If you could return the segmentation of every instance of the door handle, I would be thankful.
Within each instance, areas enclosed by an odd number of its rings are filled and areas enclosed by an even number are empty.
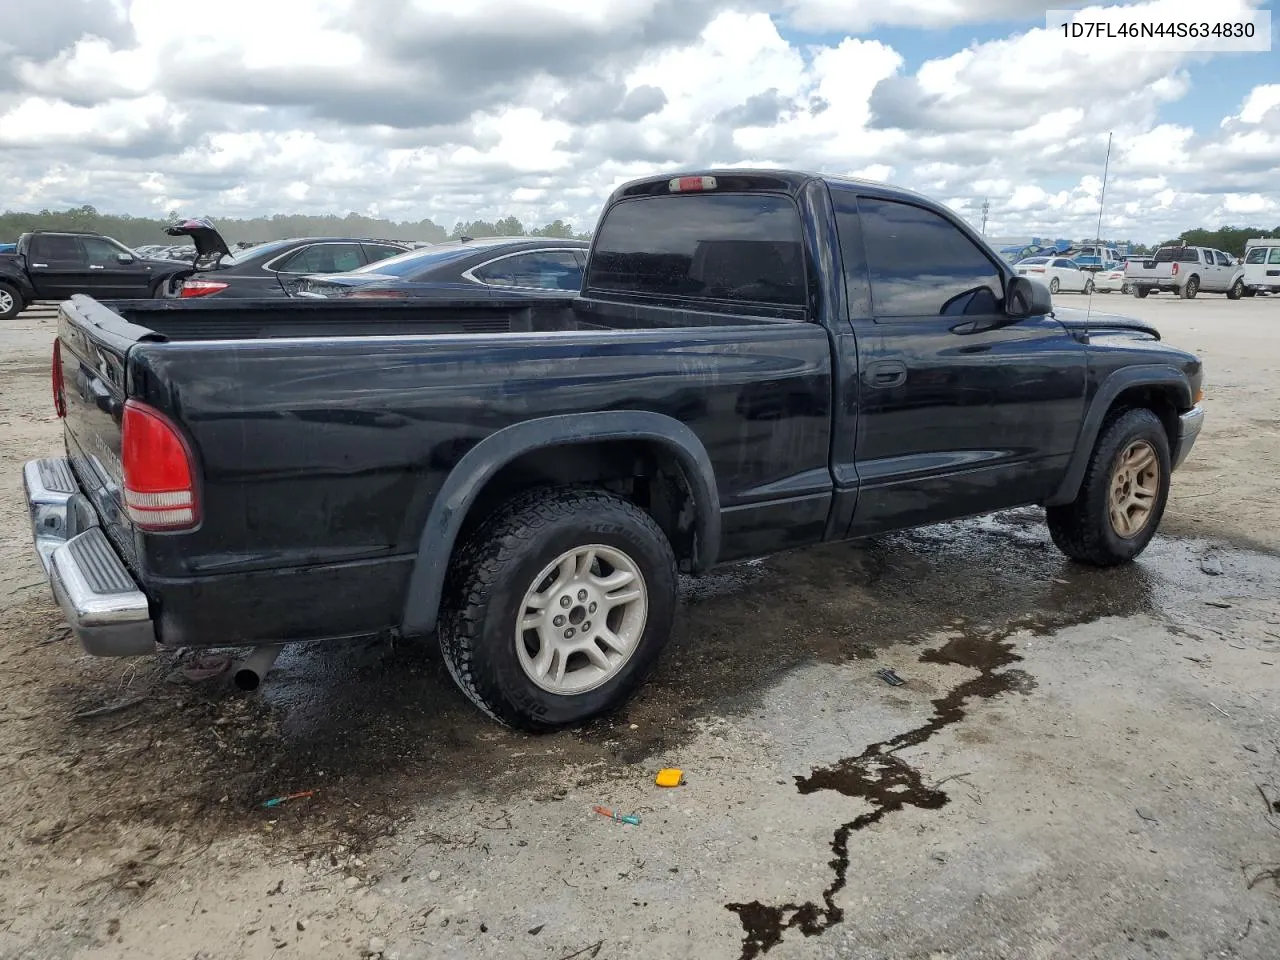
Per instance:
[[[865,374],[865,379],[871,386],[883,388],[897,386],[905,382],[907,375],[907,368],[905,364],[899,361],[876,361],[869,365]]]
[[[45,263],[32,263],[30,266],[33,268],[47,268],[49,264]]]
[[[106,268],[101,265],[92,265],[92,264],[88,266],[90,270],[102,270]]]

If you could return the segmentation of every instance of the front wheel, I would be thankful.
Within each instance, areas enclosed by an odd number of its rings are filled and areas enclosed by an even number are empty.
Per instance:
[[[1084,295],[1089,295],[1093,293],[1094,289],[1094,283],[1092,279],[1088,279],[1085,283],[1083,291]]]
[[[1232,285],[1227,292],[1228,299],[1235,300],[1241,299],[1244,294],[1244,285],[1242,280],[1237,279]]]
[[[1052,539],[1062,552],[1074,560],[1104,567],[1113,566],[1132,560],[1146,548],[1158,528],[1168,497],[1171,472],[1169,441],[1160,419],[1148,409],[1132,409],[1112,418],[1102,429],[1075,500],[1071,504],[1049,507],[1045,513]]]
[[[17,290],[7,284],[0,283],[0,319],[9,319],[18,315],[25,306],[21,296]]]
[[[579,723],[623,703],[653,668],[672,628],[678,585],[675,558],[665,535],[650,516],[629,501],[599,489],[538,489],[514,498],[481,525],[456,557],[445,595],[439,633],[443,658],[456,684],[475,705],[500,722],[529,731],[542,731]]]
[[[1132,293],[1133,289],[1131,285],[1127,282],[1122,284],[1121,291],[1122,295],[1128,295]]]
[[[1054,277],[1050,282],[1049,289],[1051,293],[1056,295],[1059,291],[1060,285],[1058,278]]]

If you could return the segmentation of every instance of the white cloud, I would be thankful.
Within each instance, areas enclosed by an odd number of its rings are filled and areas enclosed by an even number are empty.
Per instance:
[[[9,0],[20,5],[14,23],[39,26],[0,39],[0,192],[15,209],[91,202],[103,209],[153,215],[174,207],[216,217],[278,212],[367,212],[443,223],[513,214],[530,223],[562,218],[587,228],[611,187],[627,179],[665,169],[718,165],[792,166],[897,183],[933,194],[975,220],[990,201],[989,233],[1085,236],[1095,230],[1107,131],[1115,131],[1104,232],[1146,240],[1243,218],[1279,224],[1280,83],[1246,90],[1207,131],[1184,120],[1179,107],[1205,54],[1144,50],[1122,42],[1070,43],[1041,27],[955,50],[909,69],[901,53],[872,33],[876,26],[943,27],[980,21],[1042,19],[1044,10],[1083,4],[1018,0],[784,0],[769,15],[760,0],[469,0],[221,0],[213,17],[177,17],[168,0],[118,0],[116,6],[80,3],[75,16],[54,16],[41,0]],[[1199,0],[1149,0],[1124,8],[1127,20],[1204,14]],[[1256,2],[1219,0],[1215,20],[1248,12]],[[830,32],[792,41],[786,28]]]

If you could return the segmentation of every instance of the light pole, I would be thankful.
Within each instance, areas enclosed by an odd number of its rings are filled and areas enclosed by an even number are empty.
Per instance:
[[[982,214],[981,234],[985,236],[989,210],[990,205],[988,200],[985,198],[981,208]]]

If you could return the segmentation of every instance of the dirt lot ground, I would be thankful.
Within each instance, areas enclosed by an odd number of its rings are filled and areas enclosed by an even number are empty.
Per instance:
[[[1163,533],[1137,565],[1107,573],[1069,565],[1053,550],[1034,510],[774,558],[689,584],[676,636],[655,679],[623,714],[575,732],[533,739],[498,728],[467,706],[433,656],[377,643],[287,653],[261,695],[237,695],[223,679],[192,684],[171,661],[95,662],[67,638],[30,549],[19,474],[22,461],[60,448],[46,373],[52,325],[26,317],[0,325],[0,661],[6,683],[0,710],[0,956],[8,958],[300,958],[331,957],[732,958],[1266,958],[1280,957],[1280,594],[1280,297],[1237,302],[1096,296],[1093,307],[1143,316],[1207,360],[1209,421],[1191,461],[1177,476]],[[652,786],[655,769],[683,766],[688,783],[668,792]],[[638,827],[611,823],[590,812],[598,802],[642,817]],[[891,688],[873,676],[878,666],[893,666],[908,682]],[[265,798],[311,789],[316,794],[267,810]]]

